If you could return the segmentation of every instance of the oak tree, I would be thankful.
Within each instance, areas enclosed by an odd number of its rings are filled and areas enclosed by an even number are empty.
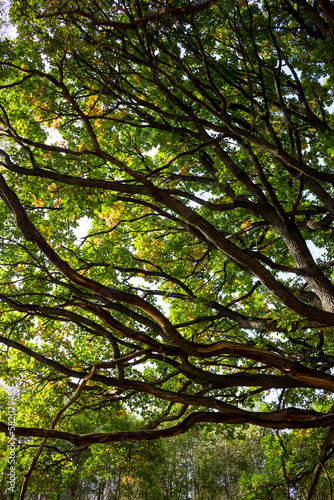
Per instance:
[[[15,435],[34,456],[24,480],[20,498],[24,498],[29,478],[41,455],[52,445],[56,461],[95,443],[152,440],[184,433],[199,422],[218,424],[252,424],[273,429],[332,429],[334,378],[334,293],[333,270],[334,172],[333,59],[334,25],[333,5],[327,0],[255,0],[193,1],[100,0],[52,1],[12,0],[9,18],[17,33],[0,41],[1,78],[0,91],[0,237],[1,381],[20,390]],[[4,391],[0,432],[9,434],[6,413],[7,396]],[[324,464],[331,451],[327,444],[320,462]],[[314,489],[321,473],[321,466],[312,481]]]

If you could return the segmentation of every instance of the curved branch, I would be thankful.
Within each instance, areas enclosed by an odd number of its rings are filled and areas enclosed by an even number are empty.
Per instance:
[[[75,434],[63,431],[59,431],[52,429],[41,429],[25,427],[16,427],[15,430],[17,436],[40,437],[48,439],[59,439],[71,442],[78,447],[96,443],[148,441],[182,434],[186,432],[197,423],[206,422],[215,423],[242,424],[247,423],[263,427],[275,429],[300,429],[326,427],[330,425],[334,422],[334,415],[326,415],[313,411],[302,410],[294,408],[290,408],[269,413],[253,412],[240,412],[226,411],[226,413],[218,412],[195,412],[189,415],[176,425],[164,429],[154,430],[147,430],[101,433],[81,434]],[[9,436],[8,426],[0,421],[0,431]]]

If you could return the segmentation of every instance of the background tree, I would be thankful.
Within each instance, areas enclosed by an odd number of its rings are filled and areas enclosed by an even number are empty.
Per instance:
[[[68,463],[61,470],[54,468],[53,473],[43,469],[43,464],[38,464],[36,471],[40,473],[39,478],[36,473],[31,479],[29,490],[32,499],[36,493],[41,492],[40,500],[52,498],[53,493],[63,500],[76,499],[153,500],[209,500],[213,498],[220,500],[243,498],[248,498],[247,491],[253,489],[249,479],[261,470],[265,456],[265,450],[262,441],[268,430],[244,429],[232,433],[221,430],[203,428],[166,440],[157,440],[147,443],[134,443],[130,446],[119,443],[113,446],[111,455],[111,446],[93,445],[74,459],[72,464]],[[238,482],[246,483],[248,478],[248,484],[242,484],[243,492]]]
[[[320,429],[327,428],[332,426],[334,291],[332,242],[334,211],[333,186],[333,16],[330,2],[283,1],[201,2],[118,1],[38,2],[20,0],[11,4],[10,19],[17,29],[17,38],[1,40],[0,132],[1,136],[0,216],[1,238],[1,380],[20,387],[16,436],[32,438],[29,449],[37,450],[21,491],[23,499],[30,475],[49,440],[64,440],[73,447],[65,450],[55,445],[55,456],[74,453],[94,443],[150,440],[184,433],[198,422],[234,424],[249,423],[273,429]],[[6,418],[7,395],[3,393],[1,432],[8,433]],[[75,231],[85,219],[91,228],[78,240]],[[321,476],[314,470],[313,490]],[[328,458],[332,446],[328,444],[322,463]],[[147,420],[139,425],[136,413]]]

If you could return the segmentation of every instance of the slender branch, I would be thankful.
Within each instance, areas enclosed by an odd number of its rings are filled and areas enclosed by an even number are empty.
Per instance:
[[[318,482],[320,477],[321,471],[323,468],[326,472],[326,469],[324,469],[324,465],[327,459],[328,459],[328,455],[329,451],[333,449],[333,443],[334,427],[330,427],[325,440],[319,456],[318,462],[314,469],[310,487],[308,495],[308,500],[312,500],[314,496]],[[331,494],[331,500],[332,500],[332,489],[331,480],[329,479],[330,488]]]
[[[94,374],[97,368],[94,365],[90,372],[84,377],[76,391],[74,395],[63,408],[60,409],[53,418],[48,430],[54,430],[58,421],[62,415],[79,397],[88,381]],[[37,450],[27,471],[24,475],[24,479],[22,485],[20,493],[19,500],[24,500],[30,478],[32,473],[43,450],[48,438],[44,437],[41,442]]]

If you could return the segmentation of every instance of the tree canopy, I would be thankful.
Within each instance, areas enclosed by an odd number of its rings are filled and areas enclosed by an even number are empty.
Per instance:
[[[15,433],[20,439],[31,438],[30,450],[36,451],[20,495],[22,499],[31,473],[47,443],[64,443],[75,451],[100,443],[145,441],[182,434],[197,424],[251,424],[272,429],[319,429],[319,436],[334,424],[333,404],[334,378],[334,252],[333,248],[334,216],[334,121],[333,104],[334,64],[334,8],[328,0],[261,0],[188,1],[100,0],[52,1],[17,0],[10,3],[9,19],[17,35],[0,39],[0,136],[0,333],[1,381],[20,390]],[[8,435],[6,394],[3,390],[0,431]],[[321,464],[326,461],[331,446],[327,438],[323,446]],[[313,486],[322,469],[314,468]]]

